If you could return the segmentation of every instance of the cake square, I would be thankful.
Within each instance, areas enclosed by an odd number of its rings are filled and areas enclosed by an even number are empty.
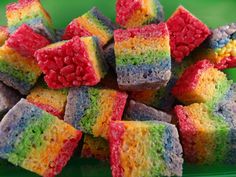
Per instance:
[[[59,89],[68,87],[72,87],[84,85],[89,86],[93,86],[99,83],[101,79],[105,76],[107,67],[102,54],[102,50],[100,46],[96,37],[75,37],[68,41],[63,41],[49,45],[39,50],[35,54],[36,59],[37,57],[38,64],[45,75],[44,79],[49,87],[55,89]]]
[[[234,67],[236,67],[236,23],[232,23],[227,25],[221,26],[213,30],[212,29],[212,33],[203,44],[194,54],[195,57],[199,59],[207,59],[211,61],[215,66],[216,68],[220,69],[224,69]]]
[[[55,41],[55,31],[52,22],[51,18],[48,13],[43,7],[39,0],[18,0],[18,2],[12,3],[6,6],[6,14],[8,25],[9,31],[10,33],[14,33],[22,24],[27,24],[37,32],[48,38],[49,40],[54,41]]]
[[[5,84],[19,91],[22,95],[27,95],[30,90],[34,85],[41,74],[41,71],[38,65],[36,60],[33,55],[36,50],[45,46],[49,44],[49,41],[44,37],[34,32],[30,27],[26,25],[22,25],[21,27],[17,29],[15,33],[11,35],[2,47],[0,47],[0,80]]]
[[[211,33],[207,26],[194,16],[187,10],[182,6],[179,6],[175,12],[173,14],[167,21],[167,25],[169,30],[170,36],[171,54],[174,59],[178,62],[181,62],[184,58],[185,57],[189,55],[191,51],[192,51],[202,43],[210,34]]]
[[[71,88],[68,95],[66,108],[64,120],[85,133],[93,135],[95,137],[102,137],[107,139],[109,123],[113,120],[121,120],[126,102],[127,94],[125,93],[110,89],[106,89],[93,87],[86,87],[85,86],[78,88]]]
[[[129,104],[128,105],[125,110],[124,117],[125,120],[129,120],[146,121],[152,120],[157,121],[161,121],[169,123],[171,122],[172,116],[166,113],[155,109],[149,106],[147,106],[144,104],[130,100]]]
[[[115,41],[116,68],[117,74],[117,78],[120,89],[135,91],[146,90],[154,90],[166,85],[170,78],[171,74],[171,60],[170,56],[169,35],[167,27],[165,23],[157,24],[159,25],[154,24],[138,28],[134,28],[125,30],[120,29],[115,31],[114,35]]]
[[[228,102],[227,106],[222,106],[222,103],[226,103],[224,98],[224,101],[219,102],[216,106],[212,108],[205,104],[201,103],[195,103],[185,107],[181,106],[176,106],[175,111],[178,122],[180,134],[184,151],[184,156],[186,161],[192,163],[202,164],[223,163],[232,164],[236,164],[236,140],[235,142],[236,136],[236,119],[235,121],[236,113],[236,107],[235,102]]]
[[[147,177],[166,176],[182,176],[182,166],[183,162],[182,155],[182,149],[181,145],[179,141],[179,137],[178,132],[175,126],[170,124],[156,121],[115,121],[110,124],[109,136],[110,150],[110,160],[112,172],[113,177],[120,177],[143,176]]]
[[[8,28],[4,26],[0,26],[0,46],[2,46],[8,38],[9,36]]]
[[[219,101],[229,89],[232,82],[233,81],[229,81],[224,73],[216,69],[215,69],[213,64],[211,64],[209,60],[201,60],[203,61],[198,61],[196,64],[192,65],[186,69],[172,90],[173,95],[177,97],[180,101],[186,104],[195,103],[205,103],[213,105]]]
[[[161,21],[164,21],[164,13],[162,5],[161,5],[159,0],[117,0],[116,5],[116,22],[121,26],[127,28],[139,27],[145,25],[152,23],[157,23]]]
[[[17,91],[7,86],[1,82],[0,83],[0,120],[4,114],[10,109],[20,100],[21,96]]]
[[[111,20],[106,17],[95,7],[94,7],[83,15],[75,19],[66,27],[65,32],[62,38],[65,40],[71,39],[75,36],[83,37],[84,36],[96,36],[99,40],[102,46],[106,45],[113,37],[113,32],[116,28],[116,27],[112,22]]]
[[[42,80],[40,80],[32,90],[31,90],[29,95],[27,95],[27,100],[31,103],[35,105],[49,113],[53,115],[59,117],[57,118],[63,119],[65,110],[65,107],[67,99],[68,91],[67,89],[63,89],[57,90],[49,88],[46,83]]]
[[[60,173],[63,168],[72,155],[74,150],[77,146],[82,134],[82,133],[63,121],[33,105],[23,98],[6,114],[0,124],[0,157],[7,160],[15,165],[45,177],[53,177]]]
[[[86,134],[84,136],[84,140],[81,155],[81,157],[86,158],[93,158],[104,161],[108,161],[109,159],[109,146],[108,141],[100,137],[93,137],[92,135]]]

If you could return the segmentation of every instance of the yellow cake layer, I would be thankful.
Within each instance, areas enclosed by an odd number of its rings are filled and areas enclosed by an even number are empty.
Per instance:
[[[146,39],[145,38],[136,36],[137,37],[129,38],[128,40],[124,40],[115,44],[115,51],[116,55],[141,55],[143,52],[148,51],[158,52],[169,53],[170,51],[169,41],[169,37],[168,36],[160,37],[154,37]]]
[[[198,104],[196,103],[189,106],[184,107],[184,109],[188,116],[188,120],[189,118],[192,123],[193,121],[194,126],[197,130],[197,134],[196,136],[194,148],[196,150],[197,154],[198,162],[213,162],[215,159],[214,151],[211,150],[215,149],[215,145],[216,143],[214,142],[215,136],[214,137],[215,131],[215,122],[209,118],[209,114],[208,109],[204,104]]]
[[[137,27],[141,26],[146,22],[151,19],[155,18],[157,15],[155,11],[155,5],[153,0],[140,0],[141,6],[142,6],[141,9],[136,10],[129,20],[126,22],[125,27],[128,28]]]
[[[110,122],[112,117],[111,117],[114,111],[114,105],[116,100],[115,99],[118,93],[117,91],[113,90],[101,89],[99,95],[100,93],[100,98],[101,98],[99,102],[100,106],[99,106],[100,108],[99,113],[96,119],[96,122],[92,128],[93,134],[96,137],[100,136],[106,139],[108,138],[107,135],[108,137],[107,133],[109,128],[109,122]]]
[[[132,126],[131,124],[125,124],[125,131],[123,135],[123,141],[120,153],[120,157],[121,165],[124,171],[124,176],[131,177],[138,177],[145,176],[147,172],[151,170],[152,164],[151,159],[146,157],[149,157],[149,148],[147,147],[151,147],[150,142],[151,144],[150,139],[149,126],[145,124],[143,124],[139,122],[132,122]],[[137,125],[133,126],[133,123]]]
[[[56,90],[51,89],[40,87],[42,86],[38,86],[33,89],[32,89],[30,93],[27,97],[27,99],[37,103],[40,103],[45,105],[49,105],[55,108],[60,111],[64,110],[64,107],[66,103],[67,99],[67,94],[66,96],[63,92]]]
[[[34,172],[42,176],[43,176],[46,171],[48,170],[49,166],[53,166],[56,165],[52,163],[58,156],[64,144],[64,141],[73,138],[77,137],[77,131],[71,126],[58,119],[55,119],[55,120],[51,126],[44,132],[42,136],[43,138],[43,143],[41,147],[36,149],[32,148],[31,152],[27,155],[26,159],[22,162],[22,167],[26,169]]]
[[[186,93],[179,96],[178,95],[178,99],[187,104],[195,102],[206,102],[212,100],[217,93],[217,90],[216,85],[221,82],[227,81],[227,79],[226,75],[222,72],[214,68],[210,68],[208,69],[202,73],[198,81],[196,88],[189,92],[186,92]]]
[[[81,16],[83,17],[78,17],[76,20],[77,23],[81,26],[87,31],[93,35],[93,36],[97,36],[98,37],[100,41],[102,46],[103,46],[112,38],[112,34],[109,34],[105,31],[97,26],[98,25],[91,20],[87,19],[87,17],[85,16]]]
[[[102,59],[98,59],[97,56],[98,49],[94,47],[96,46],[96,44],[93,37],[82,37],[81,40],[82,41],[84,42],[85,46],[86,49],[85,49],[89,57],[89,59],[92,64],[94,70],[98,79],[100,79],[104,77],[104,74],[102,68],[102,63],[99,62],[101,62],[100,60]]]
[[[41,71],[38,65],[37,64],[36,60],[34,58],[30,58],[24,57],[12,49],[5,45],[0,48],[0,61],[4,61],[8,63],[15,68],[22,71],[28,73],[26,72],[32,73],[32,72],[37,76],[39,76],[41,73]]]

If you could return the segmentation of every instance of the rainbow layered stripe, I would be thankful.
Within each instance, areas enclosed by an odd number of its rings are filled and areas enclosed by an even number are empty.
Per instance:
[[[68,92],[67,89],[57,90],[51,89],[42,81],[41,81],[29,92],[31,93],[27,96],[27,100],[40,108],[60,118],[61,119],[63,119],[65,110],[65,108],[67,97]]]
[[[0,83],[0,121],[1,119],[6,112],[10,109],[20,100],[21,96],[17,91],[7,86],[1,82]]]
[[[93,36],[91,37],[79,37],[77,36],[72,39],[68,41],[63,41],[49,45],[39,50],[35,53],[36,59],[37,57],[38,64],[45,75],[44,79],[49,87],[55,89],[59,89],[63,88],[79,86],[84,85],[89,86],[93,86],[99,83],[101,79],[105,76],[107,70],[107,66],[102,54],[102,50],[100,46],[97,38]]]
[[[159,22],[164,20],[164,15],[163,8],[159,1],[160,0],[117,0],[116,7],[116,22],[123,27],[127,28],[138,27],[152,23],[154,23]]]
[[[109,139],[111,155],[111,165],[112,173],[113,177],[139,177],[143,176],[147,177],[166,176],[182,176],[182,166],[183,162],[182,155],[182,149],[181,145],[179,141],[178,132],[175,126],[170,124],[156,121],[145,121],[141,122],[137,121],[117,121],[111,123],[110,126]]]
[[[83,37],[84,36],[95,36],[99,39],[102,46],[103,46],[109,42],[113,37],[113,32],[116,28],[112,21],[103,15],[96,7],[93,8],[83,15],[75,19],[66,27],[65,32],[63,36],[63,39],[67,40],[72,38],[75,36]]]
[[[221,101],[213,108],[205,104],[201,103],[196,103],[185,107],[181,106],[177,106],[175,109],[176,116],[178,120],[179,128],[186,161],[193,163],[223,163],[236,164],[236,132],[236,123],[235,119],[236,115],[236,85],[231,87],[231,88],[226,97]]]
[[[104,138],[96,137],[96,138],[91,135],[87,134],[84,136],[84,140],[82,149],[81,156],[85,158],[95,158],[99,160],[108,160],[109,158],[109,145],[107,141],[108,140],[102,139]]]
[[[23,99],[15,105],[5,116],[0,124],[0,157],[7,160],[13,164],[38,174],[45,177],[51,177],[55,176],[60,173],[62,169],[70,158],[79,141],[81,137],[81,132],[75,129],[71,126],[35,106],[27,101]]]
[[[26,24],[33,28],[36,31],[40,33],[49,39],[53,41],[55,40],[55,32],[51,19],[49,15],[43,7],[39,0],[18,0],[18,2],[16,3],[12,3],[7,6],[6,14],[7,18],[9,31],[10,33],[14,33],[18,27],[19,28],[22,24]]]
[[[41,74],[41,70],[38,66],[33,54],[36,50],[49,44],[46,38],[34,32],[29,26],[23,25],[13,34],[9,38],[6,42],[0,49],[0,80],[7,85],[12,87],[17,90],[22,94],[26,95],[36,82],[38,78]]]
[[[3,26],[0,26],[0,46],[2,46],[8,38],[9,37],[8,28]]]
[[[201,59],[208,59],[214,64],[216,68],[221,69],[236,67],[236,23],[231,24],[219,27],[213,30],[211,36],[209,36],[205,43],[195,52],[196,58]]]
[[[156,24],[145,26],[140,28],[136,28],[124,30],[119,29],[115,31],[114,35],[115,39],[115,43],[116,67],[118,84],[121,89],[132,90],[154,90],[166,85],[170,78],[171,74],[171,61],[170,54],[169,35],[167,27],[165,23],[163,23],[156,25]]]
[[[131,120],[146,121],[153,120],[157,121],[161,121],[170,123],[172,118],[172,116],[166,113],[155,109],[151,107],[147,106],[144,104],[130,100],[129,104],[126,107],[125,111],[124,116],[123,116],[125,120]]]
[[[214,65],[209,62],[211,61],[206,60],[202,60],[191,66],[187,69],[185,71],[181,77],[177,82],[175,86],[172,91],[173,95],[177,97],[180,101],[186,104],[195,103],[206,103],[213,106],[216,103],[221,99],[228,90],[230,88],[232,81],[229,81],[224,73],[214,68]]]
[[[108,134],[108,130],[109,124],[112,120],[121,120],[127,97],[127,94],[115,90],[99,88],[89,87],[82,87],[78,88],[71,88],[68,95],[66,108],[64,120],[72,125],[76,128],[84,132],[89,134],[94,135],[95,138],[100,136],[106,139]]]

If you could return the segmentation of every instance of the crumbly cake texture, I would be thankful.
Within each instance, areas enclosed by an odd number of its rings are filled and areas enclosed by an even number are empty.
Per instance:
[[[63,121],[52,115],[44,111],[30,103],[26,100],[22,99],[5,115],[3,119],[0,123],[0,157],[7,160],[13,164],[35,173],[42,176],[47,177],[51,177],[55,176],[60,173],[62,169],[70,158],[79,141],[81,137],[82,133]]]
[[[138,28],[134,28],[125,30],[120,29],[115,31],[114,35],[115,43],[116,68],[118,84],[121,89],[134,91],[147,90],[154,90],[166,85],[170,78],[171,74],[171,60],[170,56],[169,35],[167,27],[165,23],[157,24],[159,25],[154,24]]]
[[[113,120],[121,120],[125,106],[127,97],[127,94],[125,93],[110,89],[106,89],[93,87],[84,87],[86,86],[78,88],[71,88],[68,95],[66,108],[64,120],[72,125],[76,128],[84,132],[92,135],[95,137],[102,137],[107,139],[109,123]]]
[[[9,36],[8,28],[4,26],[0,26],[0,46],[2,46],[8,38]]]
[[[187,68],[183,74],[177,82],[172,91],[173,95],[177,97],[180,101],[186,104],[195,103],[205,103],[213,105],[219,101],[229,89],[232,83],[232,81],[228,80],[225,74],[219,70],[215,69],[213,64],[211,64],[209,60],[202,60],[193,65],[192,65],[188,68]]]
[[[0,120],[6,112],[10,109],[19,101],[21,97],[20,93],[13,89],[7,86],[1,82],[0,83]]]
[[[138,27],[152,23],[157,23],[161,21],[164,21],[164,13],[162,5],[161,5],[159,0],[117,0],[116,5],[116,22],[121,26],[125,28],[129,28]]]
[[[49,113],[53,115],[59,117],[57,118],[63,119],[64,117],[65,108],[66,102],[67,101],[68,89],[63,89],[57,90],[49,88],[46,83],[42,80],[39,80],[35,87],[31,90],[29,95],[27,96],[27,100],[33,104],[44,110]]]
[[[98,9],[94,7],[83,15],[75,19],[66,27],[65,32],[62,38],[65,40],[71,39],[75,36],[83,37],[84,36],[97,36],[102,46],[106,45],[113,37],[113,33],[116,28],[116,27],[109,18],[105,17]]]
[[[109,136],[110,150],[111,155],[110,160],[112,172],[113,177],[130,177],[143,176],[147,177],[176,176],[182,176],[182,166],[183,162],[182,155],[182,149],[181,145],[179,141],[179,137],[178,132],[175,126],[170,124],[156,121],[115,121],[110,124]]]
[[[22,24],[26,24],[28,25],[38,33],[46,37],[51,41],[55,41],[55,30],[52,23],[51,18],[47,12],[43,7],[40,1],[41,0],[18,0],[18,2],[12,3],[7,5],[6,10],[6,14],[8,25],[8,29],[11,34],[15,32]]]
[[[92,135],[86,134],[84,136],[84,140],[81,155],[84,158],[95,158],[99,160],[106,161],[110,160],[109,159],[109,145],[108,141],[102,138],[98,137],[93,137]]]
[[[44,37],[39,34],[35,33],[30,27],[24,24],[15,31],[8,39],[2,47],[0,47],[0,80],[5,84],[19,91],[22,95],[27,95],[32,87],[34,86],[38,78],[41,74],[41,71],[34,56],[34,52],[39,49],[49,44],[49,41]]]
[[[213,30],[212,29],[212,33],[203,44],[198,48],[194,54],[197,59],[207,59],[211,61],[215,66],[216,68],[220,69],[224,69],[234,67],[236,67],[236,23],[232,23],[227,25],[221,26]]]
[[[127,120],[131,120],[146,121],[153,120],[166,122],[170,123],[172,118],[171,115],[168,114],[164,112],[160,111],[157,110],[151,107],[147,106],[144,104],[130,100],[129,104],[128,105],[125,110],[124,115],[124,119]]]
[[[167,20],[167,24],[170,35],[171,55],[177,62],[181,62],[184,58],[185,57],[189,55],[191,51],[192,51],[202,43],[210,34],[211,33],[207,26],[194,16],[187,10],[182,6],[179,6],[172,16]]]
[[[176,106],[175,111],[178,122],[179,129],[183,147],[184,151],[184,156],[186,161],[191,163],[208,164],[215,163],[219,163],[236,164],[236,159],[235,146],[236,144],[235,139],[236,123],[235,119],[236,113],[235,95],[236,91],[234,84],[234,101],[225,98],[223,101],[219,102],[216,107],[212,108],[205,104],[201,103],[195,103],[188,106]],[[232,96],[232,92],[228,94]]]
[[[101,79],[105,76],[107,70],[107,66],[101,51],[102,50],[96,37],[83,37],[81,38],[76,36],[72,39],[68,41],[64,41],[49,45],[37,51],[35,54],[38,64],[45,75],[44,79],[50,88],[57,89],[65,88],[70,87],[75,87],[83,85],[89,86],[93,86],[99,83]]]

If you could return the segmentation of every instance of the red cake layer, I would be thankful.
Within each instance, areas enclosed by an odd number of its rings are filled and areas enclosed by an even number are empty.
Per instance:
[[[40,2],[40,0],[18,0],[18,2],[9,4],[6,6],[7,11],[16,10],[21,9],[29,5],[33,2]]]
[[[0,31],[4,31],[7,35],[8,33],[8,28],[5,26],[0,26]]]
[[[40,108],[51,114],[56,116],[61,119],[63,119],[64,113],[63,111],[60,111],[53,107],[49,105],[44,104],[35,102],[30,100],[27,100],[30,102]]]
[[[168,19],[167,24],[170,34],[170,38],[171,52],[172,56],[177,62],[181,62],[184,57],[189,55],[190,52],[201,44],[210,34],[211,33],[207,26],[194,16],[182,6],[180,6],[174,14]]]
[[[194,147],[195,141],[197,134],[197,129],[188,117],[184,110],[184,107],[182,106],[176,106],[174,110],[175,113],[178,121],[178,124],[180,132],[180,137],[182,142],[184,153],[184,154],[186,161],[191,162],[196,162],[197,153]]]
[[[122,118],[123,113],[126,103],[126,102],[128,95],[125,93],[120,92],[118,93],[117,94],[115,102],[113,109],[112,117],[111,120],[121,120]]]
[[[59,174],[62,170],[64,166],[66,166],[67,163],[72,156],[74,151],[78,144],[82,136],[82,134],[79,130],[76,138],[68,139],[70,140],[65,141],[64,145],[61,150],[56,159],[52,162],[51,166],[49,166],[48,170],[45,172],[44,177],[53,177]]]
[[[228,68],[232,68],[236,67],[236,57],[230,56],[231,57],[227,57],[221,60],[220,63],[216,64],[215,63],[215,68],[216,68],[220,70],[227,69]]]
[[[46,75],[44,78],[50,88],[58,89],[68,87],[79,86],[83,85],[90,86],[96,85],[99,81],[94,70],[89,58],[85,45],[80,39],[79,37],[74,37],[74,38],[62,45],[61,46],[45,48],[37,51],[35,56],[36,56],[38,63],[41,69]]]
[[[122,144],[122,137],[124,133],[125,129],[124,125],[121,123],[115,123],[111,122],[110,125],[109,135],[110,153],[110,162],[112,170],[112,176],[115,177],[123,177],[124,170],[123,169],[121,165],[120,158],[120,148]]]
[[[44,37],[39,34],[35,33],[30,27],[24,24],[15,32],[15,33],[11,35],[7,41],[7,45],[15,50],[22,55],[27,56],[33,57],[36,50],[37,50],[48,45],[50,42]]]
[[[114,31],[114,37],[116,42],[120,42],[127,39],[132,38],[135,36],[140,37],[142,37],[146,39],[154,37],[157,38],[163,36],[164,38],[164,36],[169,34],[168,31],[166,24],[167,23],[161,23],[159,24],[153,24],[142,27],[129,29],[125,30],[119,29]]]
[[[72,39],[75,36],[92,36],[90,32],[89,32],[81,26],[78,24],[76,20],[73,20],[66,28],[64,33],[62,37],[63,41],[64,40]]]
[[[116,7],[116,22],[121,25],[124,26],[129,19],[134,13],[135,12],[139,9],[141,8],[141,4],[140,1],[136,0],[117,0]]]
[[[208,60],[204,60],[200,61],[186,69],[180,78],[176,83],[172,90],[172,93],[174,96],[181,95],[184,93],[189,92],[196,88],[199,79],[202,73],[207,70],[207,69],[212,67],[213,69],[214,65]]]

